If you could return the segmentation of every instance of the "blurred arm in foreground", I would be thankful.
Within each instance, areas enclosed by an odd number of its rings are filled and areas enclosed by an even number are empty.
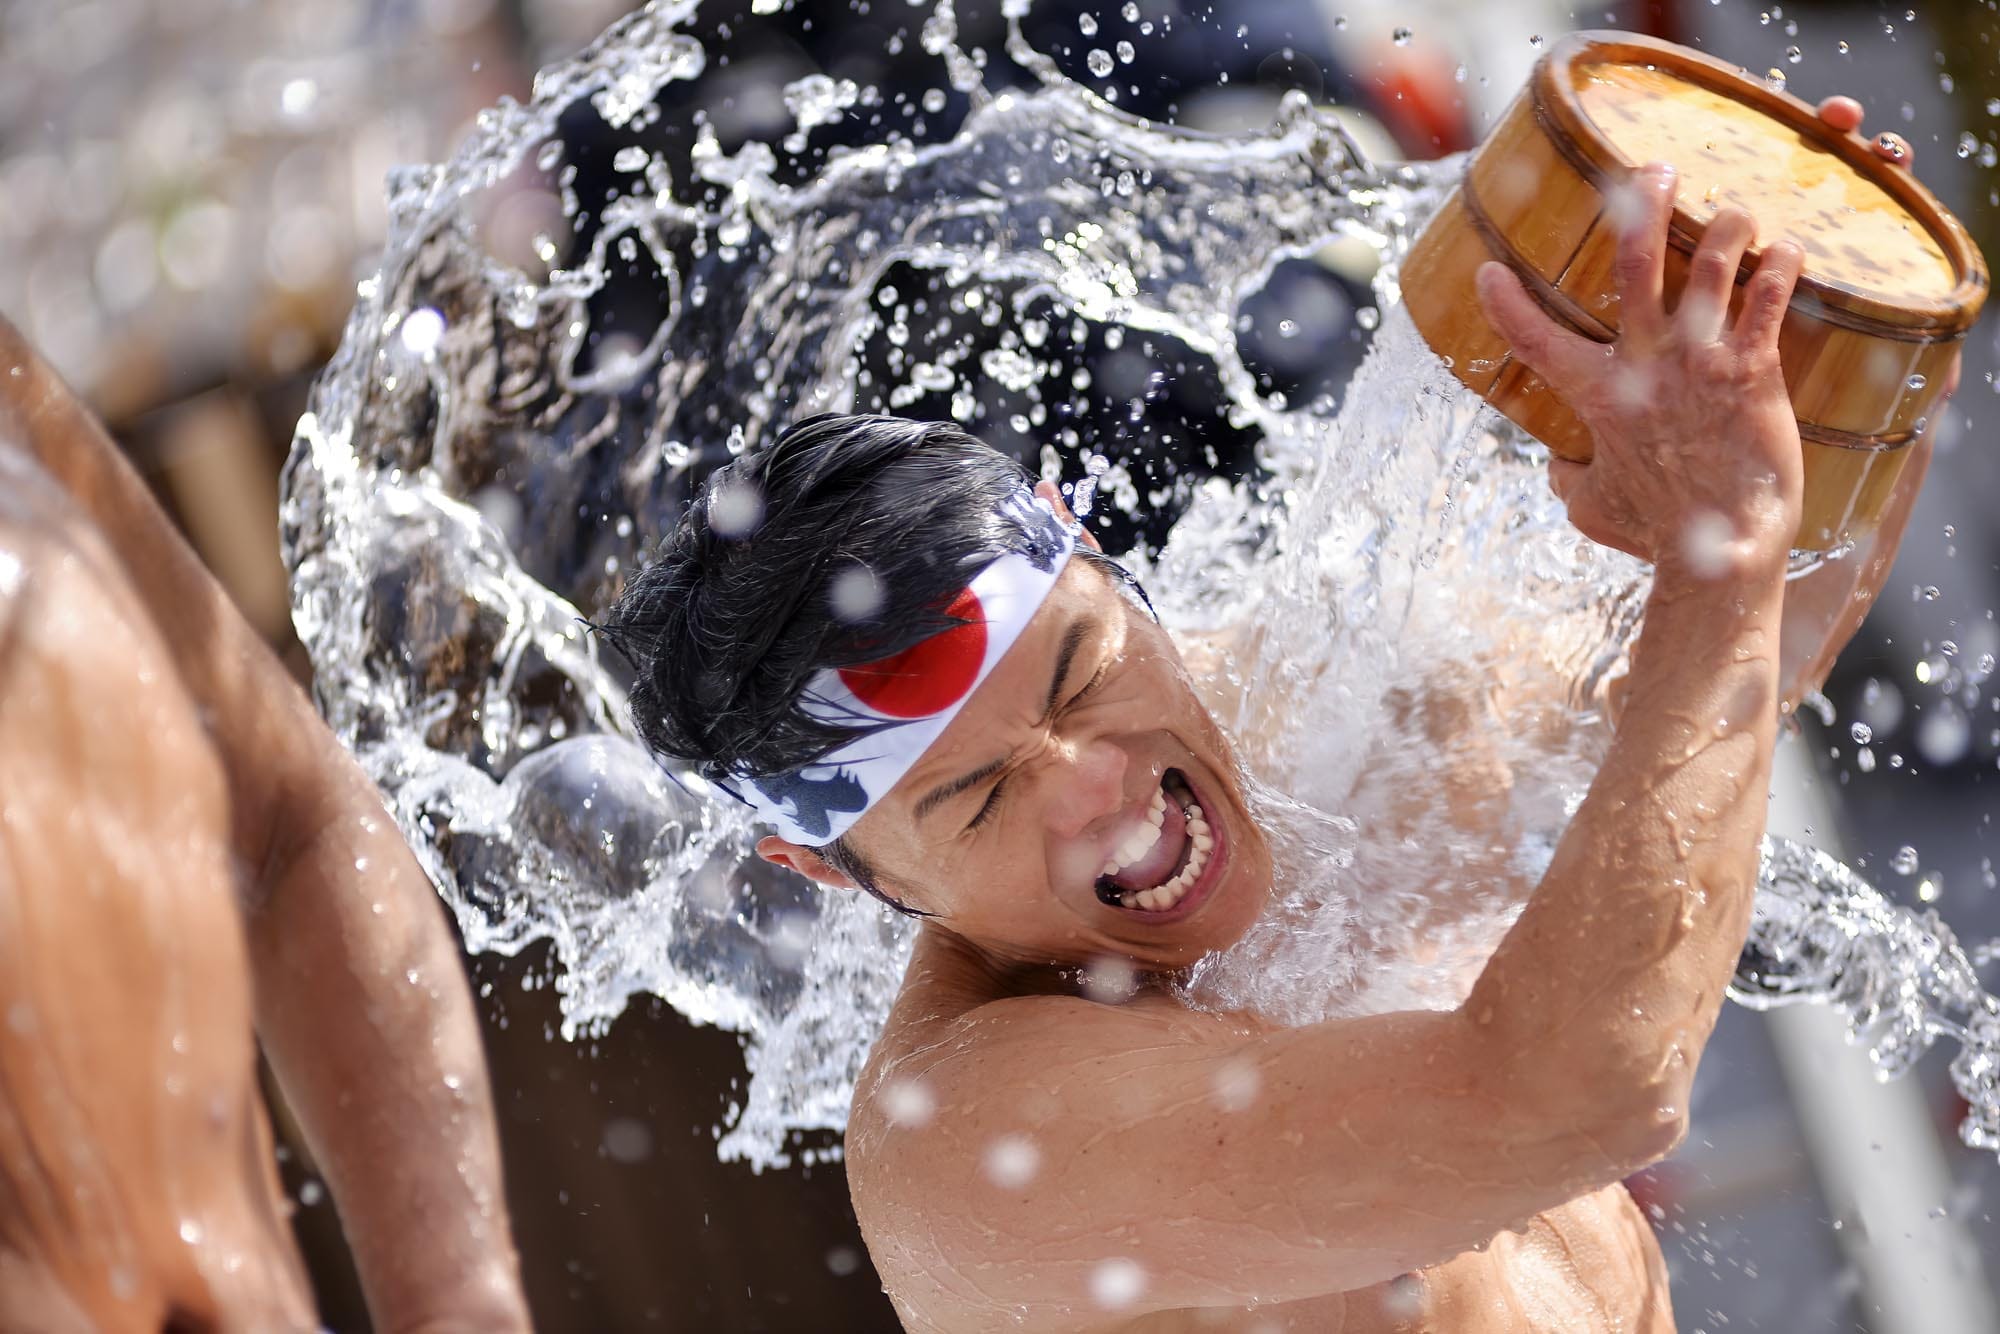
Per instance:
[[[496,1128],[476,1022],[457,951],[432,888],[381,805],[376,790],[174,529],[105,433],[11,327],[0,321],[0,431],[52,477],[90,522],[69,521],[70,547],[105,547],[102,574],[131,635],[157,647],[219,768],[221,814],[240,895],[257,1033],[332,1187],[377,1327],[386,1331],[511,1331],[528,1325],[502,1192]],[[121,663],[114,638],[89,670],[105,680],[107,706],[131,702],[134,664]],[[127,737],[120,763],[144,771],[158,737],[150,726]],[[104,848],[101,856],[172,857],[167,847]],[[75,774],[79,800],[109,774],[81,765]],[[144,822],[103,834],[146,840]],[[202,984],[227,988],[226,976]]]

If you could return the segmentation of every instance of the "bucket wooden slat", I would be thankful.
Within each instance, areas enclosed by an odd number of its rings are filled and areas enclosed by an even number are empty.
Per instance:
[[[1780,336],[1780,352],[1803,440],[1808,493],[1797,545],[1806,550],[1828,550],[1876,523],[1906,460],[1909,445],[1938,407],[1952,358],[1983,305],[1988,283],[1985,262],[1955,219],[1912,176],[1879,160],[1865,140],[1827,128],[1810,106],[1697,52],[1628,33],[1577,33],[1551,50],[1467,169],[1466,177],[1412,248],[1401,273],[1404,297],[1417,327],[1460,379],[1561,456],[1587,462],[1593,449],[1587,428],[1541,379],[1513,358],[1478,306],[1473,274],[1488,259],[1510,264],[1553,317],[1581,334],[1608,342],[1620,325],[1614,273],[1616,242],[1605,194],[1635,168],[1586,112],[1580,88],[1614,90],[1625,102],[1612,104],[1630,137],[1647,90],[1687,88],[1690,101],[1728,119],[1716,135],[1741,161],[1756,154],[1761,122],[1735,105],[1782,125],[1782,143],[1818,193],[1777,181],[1770,208],[1820,229],[1806,236],[1813,256]],[[1675,302],[1705,225],[1683,197],[1675,213],[1665,269],[1669,304]],[[1908,237],[1909,254],[1882,260],[1885,293],[1863,288],[1873,254],[1841,238],[1842,219],[1823,201],[1837,194],[1878,248]],[[1739,273],[1736,303],[1761,254],[1753,249]],[[1726,182],[1726,154],[1697,166]],[[1769,177],[1772,168],[1759,162],[1748,178]]]

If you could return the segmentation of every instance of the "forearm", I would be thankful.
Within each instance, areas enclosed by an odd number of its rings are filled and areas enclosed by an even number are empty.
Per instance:
[[[1683,1115],[1694,1065],[1713,1025],[1747,927],[1767,806],[1770,758],[1776,735],[1778,635],[1783,599],[1782,563],[1775,559],[1724,586],[1661,574],[1636,649],[1623,716],[1600,772],[1528,906],[1478,981],[1465,1009],[1513,1058],[1523,1086],[1573,1108],[1583,1099],[1616,1122],[1647,1112],[1667,1123]]]
[[[1793,708],[1806,693],[1820,688],[1841,649],[1849,642],[1874,606],[1874,600],[1890,572],[1928,470],[1933,448],[1930,434],[1922,435],[1914,442],[1876,529],[1857,540],[1855,551],[1787,584],[1781,670],[1786,712]]]
[[[501,1184],[496,1124],[477,1026],[459,955],[431,886],[364,776],[349,764],[299,819],[304,841],[279,851],[285,866],[249,914],[258,1021],[267,1053],[333,1191],[378,1329],[503,1331],[528,1327]]]

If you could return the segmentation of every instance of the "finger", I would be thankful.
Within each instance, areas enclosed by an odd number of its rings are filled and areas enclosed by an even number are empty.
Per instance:
[[[1709,225],[1690,264],[1677,315],[1682,334],[1698,345],[1717,341],[1723,332],[1742,257],[1755,236],[1755,225],[1748,213],[1734,207],[1723,210]]]
[[[1851,97],[1837,95],[1826,98],[1818,104],[1817,112],[1823,122],[1833,129],[1843,132],[1853,132],[1858,130],[1864,119],[1864,109],[1862,103]]]
[[[1784,318],[1804,267],[1804,251],[1795,241],[1785,238],[1768,248],[1746,289],[1744,308],[1735,330],[1735,342],[1745,350],[1769,348],[1775,349]]]
[[[1560,326],[1529,296],[1519,280],[1505,265],[1492,261],[1482,264],[1475,277],[1483,310],[1495,329],[1508,341],[1514,356],[1561,394],[1565,386],[1578,387],[1591,358],[1601,361],[1606,349]]]
[[[1877,136],[1872,142],[1876,154],[1883,159],[1908,169],[1913,163],[1914,149],[1904,137],[1892,132],[1886,132]]]
[[[1621,337],[1629,337],[1644,345],[1656,342],[1667,326],[1663,292],[1663,270],[1666,240],[1675,200],[1675,173],[1670,165],[1653,162],[1640,169],[1628,182],[1613,187],[1607,198],[1607,212],[1618,232],[1615,279],[1619,295]]]

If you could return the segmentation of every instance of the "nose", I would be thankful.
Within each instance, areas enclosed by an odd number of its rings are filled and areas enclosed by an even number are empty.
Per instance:
[[[1126,752],[1114,742],[1101,738],[1055,741],[1050,759],[1054,771],[1045,789],[1047,828],[1061,837],[1074,837],[1083,833],[1091,824],[1117,812],[1125,805],[1124,778],[1128,762]]]

